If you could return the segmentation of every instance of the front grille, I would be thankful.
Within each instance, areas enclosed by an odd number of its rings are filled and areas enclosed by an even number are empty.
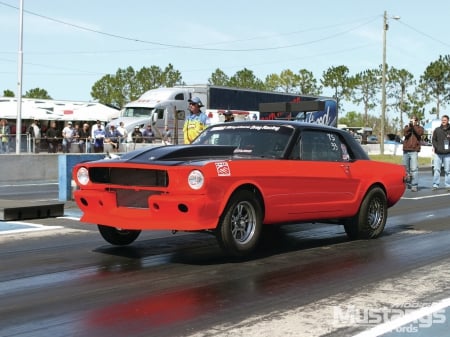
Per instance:
[[[128,190],[116,189],[116,201],[118,207],[141,208],[149,208],[147,201],[149,196],[157,194],[161,194],[161,192],[157,191],[139,190],[141,191]]]
[[[128,168],[120,168],[94,167],[89,169],[90,180],[95,183],[99,183],[112,184],[126,186],[155,187],[167,187],[169,182],[167,171],[163,170]]]

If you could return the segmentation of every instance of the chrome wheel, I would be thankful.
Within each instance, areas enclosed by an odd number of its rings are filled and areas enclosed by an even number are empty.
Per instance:
[[[254,208],[248,201],[244,201],[237,204],[232,213],[231,218],[231,230],[233,238],[240,244],[244,244],[248,242],[253,236],[255,231],[256,225],[256,213]]]

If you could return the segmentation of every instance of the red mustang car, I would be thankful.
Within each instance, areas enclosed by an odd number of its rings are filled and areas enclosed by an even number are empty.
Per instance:
[[[316,124],[287,121],[247,121],[219,124],[209,127],[191,145],[175,145],[146,148],[124,154],[120,158],[81,163],[74,167],[73,176],[79,189],[75,193],[75,199],[83,214],[81,221],[97,225],[104,239],[115,246],[131,244],[143,230],[207,231],[215,234],[221,246],[231,255],[242,256],[249,254],[255,249],[264,226],[309,222],[335,223],[343,225],[350,239],[365,239],[378,237],[384,229],[388,213],[387,209],[397,203],[405,191],[406,172],[403,166],[370,160],[358,142],[346,131]]]

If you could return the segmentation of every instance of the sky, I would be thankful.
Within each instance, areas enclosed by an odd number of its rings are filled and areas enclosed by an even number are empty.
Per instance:
[[[417,81],[429,64],[443,55],[450,54],[450,2],[442,0],[419,1],[415,0],[317,0],[313,1],[295,0],[248,0],[206,1],[90,0],[23,0],[23,30],[20,29],[20,0],[0,0],[0,95],[6,90],[12,90],[17,97],[19,77],[19,50],[23,51],[22,94],[33,88],[44,88],[54,100],[93,101],[90,92],[94,83],[106,75],[131,66],[136,70],[155,65],[163,69],[170,64],[181,73],[183,81],[187,84],[205,84],[218,67],[230,77],[244,68],[251,70],[262,82],[270,74],[278,74],[287,69],[297,72],[301,69],[308,69],[319,81],[324,71],[333,66],[347,65],[351,75],[369,69],[376,69],[382,64],[383,44],[383,14],[387,12],[389,28],[386,34],[386,56],[388,65],[411,72]],[[328,97],[334,94],[326,87],[322,93]],[[344,109],[349,110],[350,104],[344,103]]]

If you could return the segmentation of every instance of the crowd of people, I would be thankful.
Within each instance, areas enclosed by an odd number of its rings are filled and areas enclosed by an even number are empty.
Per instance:
[[[431,138],[431,144],[433,148],[433,157],[432,164],[433,170],[432,191],[436,191],[439,189],[442,169],[444,170],[444,188],[450,193],[450,128],[448,115],[441,116],[441,125],[433,130]],[[421,146],[424,134],[424,129],[421,125],[417,116],[412,116],[409,123],[404,127],[403,132],[404,139],[403,142],[403,161],[407,174],[407,180],[408,188],[413,192],[419,191],[419,177],[418,154],[421,150]]]
[[[31,152],[36,153],[43,151],[50,153],[68,153],[72,152],[87,153],[100,153],[105,151],[105,145],[109,144],[113,151],[121,151],[120,144],[129,141],[135,144],[144,143],[153,143],[157,136],[150,124],[142,128],[138,124],[129,137],[123,122],[115,126],[112,122],[108,128],[99,119],[93,124],[68,121],[63,124],[59,121],[46,121],[41,125],[40,120],[34,120],[27,126],[22,126],[22,136],[26,137]],[[205,106],[198,97],[193,97],[189,102],[189,115],[184,123],[183,130],[184,144],[190,144],[208,125],[208,118],[201,108]],[[15,129],[11,128],[6,119],[1,119],[0,124],[0,154],[14,152],[15,144]],[[163,144],[172,144],[172,133],[167,125],[162,132],[158,132],[158,137],[162,137]],[[223,112],[224,122],[234,122],[234,115],[229,109]]]
[[[39,153],[44,150],[50,153],[56,153],[60,152],[65,153],[75,152],[84,153],[101,153],[105,151],[105,145],[109,144],[112,150],[116,152],[120,151],[120,143],[127,143],[128,134],[123,122],[116,125],[112,123],[107,127],[99,120],[94,124],[67,121],[58,130],[58,125],[56,121],[45,121],[42,126],[39,120],[34,120],[28,125],[22,125],[22,147],[28,148],[32,153]],[[0,119],[0,154],[3,154],[15,152],[15,126],[11,127],[6,119]],[[147,125],[142,132],[138,125],[136,129],[141,135],[132,137],[132,141],[136,143],[152,143],[155,138],[151,125]],[[163,140],[167,143],[171,143],[171,132],[167,126],[163,133]]]

